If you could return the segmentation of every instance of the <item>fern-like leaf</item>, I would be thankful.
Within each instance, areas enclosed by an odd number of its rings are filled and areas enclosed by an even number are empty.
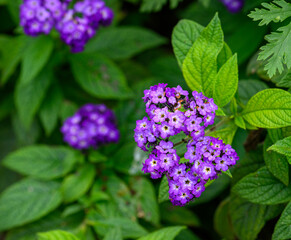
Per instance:
[[[250,17],[255,21],[261,20],[259,24],[260,26],[269,24],[271,22],[281,22],[285,20],[286,18],[291,17],[291,3],[289,3],[284,0],[276,0],[271,3],[261,3],[264,8],[260,9],[257,8],[248,15]]]
[[[277,31],[270,34],[265,37],[268,42],[268,44],[260,48],[262,50],[258,58],[260,60],[264,60],[268,59],[268,62],[265,67],[265,71],[266,69],[270,77],[275,76],[277,69],[280,74],[284,69],[284,64],[286,64],[287,68],[291,68],[291,22],[287,25],[279,28]]]

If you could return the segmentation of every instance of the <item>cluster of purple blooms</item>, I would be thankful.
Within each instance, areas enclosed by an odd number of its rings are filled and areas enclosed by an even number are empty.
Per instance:
[[[86,104],[77,111],[73,116],[68,118],[64,123],[61,130],[64,136],[64,141],[74,148],[82,150],[87,149],[91,147],[96,148],[101,145],[114,142],[118,142],[119,138],[119,132],[115,123],[115,118],[114,113],[103,104],[98,105],[90,104]]]
[[[83,51],[85,45],[95,34],[100,25],[106,26],[110,25],[113,19],[113,11],[105,5],[105,3],[101,0],[84,0],[76,2],[72,8],[69,7],[72,0],[23,0],[23,4],[21,5],[20,12],[21,26],[23,27],[26,34],[32,36],[37,36],[41,34],[49,34],[54,26],[60,34],[62,40],[71,47],[73,53]]]
[[[244,0],[220,0],[226,7],[227,8],[229,12],[233,13],[237,13],[238,12],[243,8],[244,4]]]
[[[164,174],[167,176],[169,184],[169,196],[173,204],[183,206],[194,198],[198,198],[205,189],[205,185],[208,180],[214,180],[223,171],[227,171],[229,167],[235,165],[238,157],[235,151],[230,145],[226,145],[220,140],[213,137],[205,136],[205,128],[214,123],[215,111],[217,108],[212,99],[206,97],[201,93],[194,91],[191,96],[179,86],[175,88],[170,88],[165,84],[158,84],[145,91],[144,101],[146,102],[146,111],[149,116],[137,121],[134,138],[140,148],[145,151],[150,151],[149,157],[144,161],[142,171],[145,173],[150,173],[153,179],[160,178]],[[180,164],[180,158],[177,154],[174,143],[171,141],[171,137],[180,133],[184,133],[187,137],[181,142],[187,144],[187,151],[184,156],[185,160]]]

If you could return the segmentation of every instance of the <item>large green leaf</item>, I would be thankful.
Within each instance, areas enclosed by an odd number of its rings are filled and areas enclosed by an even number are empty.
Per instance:
[[[41,71],[45,65],[48,61],[53,49],[54,43],[54,42],[50,36],[46,36],[45,35],[35,38],[29,38],[28,42],[22,57],[22,65],[20,77],[20,81],[22,84],[26,84],[33,80]]]
[[[118,227],[114,228],[113,228],[105,235],[104,240],[122,240],[122,233],[120,228]]]
[[[254,204],[247,201],[241,198],[237,197],[232,197],[230,204],[230,215],[233,227],[235,232],[239,239],[248,240],[253,240],[257,239],[257,236],[263,227],[265,223],[265,214],[267,206],[265,205]]]
[[[138,209],[139,212],[143,214],[140,215],[146,220],[151,222],[157,225],[159,224],[160,218],[159,207],[157,202],[155,190],[153,184],[146,178],[135,178],[131,180],[133,181],[132,186],[133,190],[135,190],[137,199]]]
[[[58,85],[54,85],[51,89],[50,88],[47,95],[41,107],[40,112],[40,118],[45,130],[46,134],[46,135],[50,135],[51,133],[55,128],[56,127],[60,109],[63,98],[62,93]]]
[[[11,186],[3,192],[0,196],[0,216],[2,216],[0,219],[0,231],[10,229],[36,220],[46,215],[60,205],[62,199],[61,194],[59,190],[60,185],[56,182],[45,182],[39,181],[32,179],[26,179]]]
[[[71,202],[76,200],[85,194],[89,189],[93,182],[96,173],[95,168],[94,166],[90,164],[85,164],[87,165],[82,166],[76,173],[66,177],[63,183],[61,188],[63,195],[64,201],[67,202]]]
[[[173,227],[168,227],[158,230],[140,238],[137,240],[162,240],[166,239],[169,240],[173,240],[180,232],[181,231],[187,227],[179,226],[175,226]]]
[[[20,36],[18,37],[5,39],[5,42],[1,42],[2,46],[0,46],[0,51],[2,56],[3,62],[1,65],[2,70],[1,73],[1,81],[0,79],[1,84],[5,84],[11,75],[12,75],[20,61],[23,53],[24,45],[25,47],[26,37],[24,36]]]
[[[111,230],[114,227],[119,227],[121,230],[123,238],[138,238],[147,234],[147,231],[140,225],[138,223],[131,220],[127,218],[109,218],[111,219],[101,220],[96,221],[93,223],[97,228],[100,224],[102,227],[106,226],[110,227]]]
[[[178,206],[173,206],[173,204],[169,202],[160,205],[162,222],[163,221],[164,222],[170,223],[172,225],[185,225],[193,227],[199,227],[201,224],[199,219],[197,215],[189,208],[182,208]]]
[[[112,198],[112,202],[115,203],[119,210],[122,216],[132,219],[134,219],[136,215],[136,199],[134,199],[129,188],[125,182],[120,178],[114,175],[109,175],[111,176],[107,176],[106,187],[107,191],[110,195]],[[122,194],[122,198],[120,197]]]
[[[8,240],[35,240],[36,238],[36,234],[40,232],[44,232],[51,231],[56,229],[61,230],[71,231],[77,228],[81,224],[84,219],[84,215],[81,213],[77,214],[73,214],[67,217],[63,217],[61,212],[59,211],[55,211],[37,221],[30,223],[18,228],[12,229],[14,230],[9,231],[5,238]]]
[[[161,203],[165,201],[169,200],[169,189],[168,180],[165,174],[162,179],[160,184],[159,189],[158,199],[159,203]]]
[[[288,137],[278,141],[273,145],[268,148],[268,152],[269,151],[271,150],[287,156],[291,157],[291,136],[289,137]]]
[[[264,159],[267,167],[270,172],[287,186],[288,186],[289,182],[289,165],[287,160],[285,156],[282,155],[272,151],[267,151],[268,147],[272,145],[273,142],[271,140],[269,136],[265,139],[264,146]]]
[[[291,221],[291,202],[289,202],[289,203],[286,207],[282,213],[280,218],[276,224],[274,232],[272,236],[272,239],[275,240],[286,240],[291,238],[291,227],[290,229]]]
[[[220,236],[226,238],[224,239],[228,239],[232,240],[235,239],[233,228],[230,217],[229,210],[230,201],[230,197],[228,197],[228,198],[221,202],[217,208],[215,212],[214,219],[214,226],[215,230],[219,233]]]
[[[70,58],[72,70],[75,78],[81,87],[90,94],[94,96],[99,98],[110,99],[122,99],[127,98],[132,96],[131,92],[127,85],[126,80],[124,75],[118,67],[110,60],[102,56],[96,54],[92,54],[82,53],[83,54],[74,55]]]
[[[45,69],[37,76],[30,81],[31,82],[25,83],[19,82],[16,87],[15,95],[15,99],[16,107],[18,111],[19,117],[25,127],[29,128],[37,111],[39,108],[45,96],[47,90],[53,78],[52,73],[47,69]]]
[[[249,174],[242,179],[233,187],[233,191],[242,197],[248,200],[253,203],[264,204],[270,205],[275,204],[283,203],[291,200],[291,184],[287,187],[279,180],[272,175],[268,170],[267,167],[261,167],[257,172]]]
[[[54,179],[63,176],[72,170],[77,159],[76,158],[75,152],[68,148],[62,147],[54,147],[44,146],[38,145],[40,146],[28,146],[11,153],[3,160],[3,164],[7,167],[22,174],[45,180]]]
[[[53,230],[55,231],[51,231],[43,233],[38,233],[38,240],[79,240],[79,238],[78,238],[74,235],[72,233],[60,230]]]
[[[289,92],[279,89],[267,89],[258,93],[251,98],[248,103],[246,107],[242,113],[242,116],[251,124],[257,127],[266,128],[274,128],[285,127],[291,125],[291,95]]]
[[[194,43],[201,33],[204,27],[194,21],[186,20],[185,19],[178,22],[173,31],[172,37],[172,41],[173,49],[177,59],[179,65],[182,67],[185,57],[186,59],[187,54],[192,47]]]
[[[87,44],[85,52],[96,52],[101,53],[113,59],[119,60],[129,58],[148,49],[156,47],[166,42],[164,38],[153,32],[147,29],[142,28],[138,27],[129,26],[124,26],[122,27],[114,28],[110,28],[102,30],[98,35]]]
[[[230,101],[233,97],[237,90],[238,86],[238,72],[237,59],[237,55],[233,55],[220,69],[217,75],[217,77],[213,88],[214,92],[213,97],[216,104],[220,107],[222,107],[229,103]]]
[[[223,47],[223,33],[221,27],[220,20],[216,14],[209,24],[201,33],[188,53],[184,61],[183,66],[183,74],[186,81],[189,86],[192,90],[203,91],[204,94],[209,97],[213,97],[213,85],[216,80],[217,68],[217,57]]]

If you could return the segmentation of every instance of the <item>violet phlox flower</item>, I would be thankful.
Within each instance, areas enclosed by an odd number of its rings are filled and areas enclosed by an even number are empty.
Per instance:
[[[201,93],[194,91],[191,95],[180,87],[172,88],[167,87],[167,84],[158,84],[144,91],[144,101],[146,105],[146,112],[148,116],[136,122],[136,125],[134,137],[137,144],[142,150],[150,152],[148,159],[144,161],[142,171],[145,173],[150,173],[152,179],[161,178],[165,173],[169,183],[169,193],[170,199],[174,205],[182,206],[186,204],[190,201],[200,196],[205,189],[205,185],[207,181],[216,179],[222,171],[226,171],[235,164],[238,159],[236,152],[230,145],[226,145],[220,140],[213,137],[205,136],[205,128],[214,123],[215,113],[217,107],[214,103],[213,99],[208,98]],[[173,142],[171,137],[183,132],[188,137],[184,140],[187,150],[184,156],[183,164],[181,163]]]
[[[26,34],[32,36],[37,36],[41,34],[49,34],[54,26],[60,34],[61,39],[68,45],[71,47],[72,52],[79,52],[84,50],[84,47],[88,40],[94,36],[100,25],[107,26],[111,24],[114,16],[113,11],[105,5],[104,1],[100,0],[85,0],[77,1],[71,9],[71,0],[23,0],[23,3],[20,8],[20,24],[23,28]]]
[[[72,116],[66,119],[61,129],[64,137],[64,141],[74,148],[82,150],[87,149],[91,147],[96,148],[104,144],[118,142],[119,138],[119,132],[117,128],[114,113],[103,104],[97,105],[91,104],[87,104],[82,107]]]
[[[244,4],[244,0],[220,0],[226,7],[227,8],[229,12],[233,13],[237,13],[237,12],[241,11],[242,7],[243,9]]]

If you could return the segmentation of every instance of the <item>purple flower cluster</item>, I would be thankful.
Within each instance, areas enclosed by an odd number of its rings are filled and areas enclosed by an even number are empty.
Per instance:
[[[66,142],[74,148],[82,150],[87,149],[91,147],[96,148],[101,145],[113,142],[117,142],[119,139],[119,132],[115,123],[115,118],[114,113],[103,104],[99,105],[90,104],[86,104],[77,111],[73,116],[68,118],[64,123],[61,129],[64,136],[64,141]]]
[[[20,12],[21,26],[23,27],[26,34],[32,36],[37,36],[41,34],[49,34],[54,26],[60,34],[62,40],[71,47],[73,53],[83,51],[85,45],[95,34],[100,25],[106,26],[111,24],[113,17],[113,11],[105,5],[105,3],[101,0],[84,0],[76,2],[72,8],[69,7],[71,0],[23,0],[23,4],[21,5]]]
[[[65,14],[63,18],[57,23],[56,28],[60,33],[62,40],[67,44],[71,46],[73,52],[79,52],[84,50],[85,45],[95,34],[100,25],[106,26],[111,24],[113,17],[113,12],[110,8],[106,7],[104,2],[101,0],[84,0],[75,4],[73,9],[69,9]]]
[[[243,8],[244,4],[244,0],[221,0],[221,2],[225,5],[229,12],[233,13],[237,13],[238,12]]]
[[[145,160],[142,170],[145,173],[150,173],[153,179],[159,178],[164,174],[167,176],[169,184],[169,192],[170,198],[173,204],[183,206],[194,198],[198,198],[205,189],[205,185],[208,180],[216,179],[218,175],[223,171],[227,171],[229,167],[234,165],[238,159],[237,155],[230,145],[226,145],[220,140],[213,137],[205,136],[205,128],[214,123],[215,111],[217,108],[212,99],[206,97],[202,94],[194,91],[191,96],[179,86],[175,88],[170,88],[165,84],[158,84],[145,91],[144,101],[146,102],[146,111],[149,116],[137,121],[134,138],[140,148],[145,151],[150,151],[149,157]],[[182,142],[187,143],[187,151],[184,156],[185,160],[180,165],[180,156],[178,156],[173,142],[171,137],[180,133],[184,133],[186,137]]]

